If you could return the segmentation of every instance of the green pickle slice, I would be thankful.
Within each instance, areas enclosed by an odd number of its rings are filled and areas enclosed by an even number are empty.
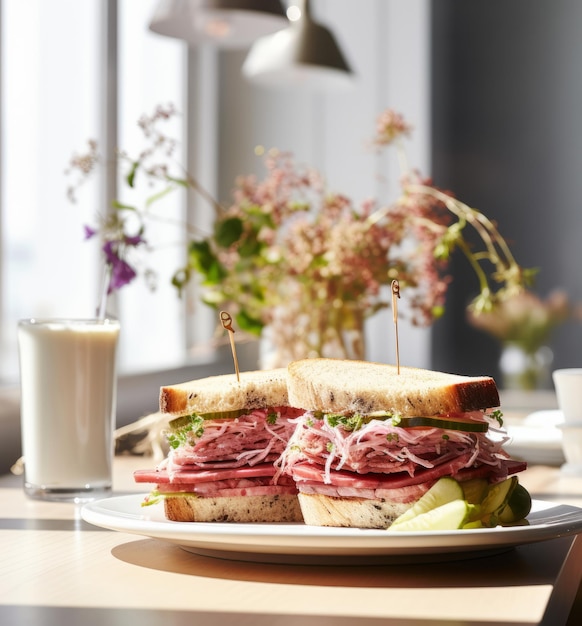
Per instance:
[[[527,524],[526,518],[530,511],[532,503],[530,494],[518,481],[515,475],[493,485],[484,479],[476,479],[460,483],[451,477],[442,477],[409,509],[395,520],[388,529],[392,531],[445,530],[491,528],[501,524]]]
[[[397,426],[405,428],[425,427],[434,428],[440,428],[448,430],[454,430],[466,432],[487,432],[489,427],[487,422],[458,420],[445,418],[435,418],[419,416],[417,417],[401,417]]]
[[[506,506],[514,489],[518,483],[517,477],[513,476],[499,483],[490,486],[486,495],[480,504],[477,505],[475,510],[469,521],[472,522],[479,520],[484,527],[494,527],[500,523],[499,515]]]
[[[198,416],[205,420],[228,419],[233,419],[249,413],[249,409],[236,409],[236,410],[220,412],[214,412],[202,414],[198,414]],[[176,429],[188,426],[191,422],[191,415],[185,415],[172,419],[168,424],[171,429]]]
[[[463,528],[471,513],[473,506],[468,503],[464,500],[456,499],[441,505],[435,508],[415,516],[406,521],[390,526],[388,530],[395,532],[419,531],[454,530]]]
[[[466,500],[472,504],[481,504],[489,490],[489,480],[482,478],[478,478],[474,479],[471,479],[467,481],[463,481],[461,485],[465,501]]]
[[[391,527],[397,526],[405,523],[417,516],[455,500],[464,500],[463,491],[459,483],[452,478],[444,477],[435,483],[419,500],[415,502],[411,508],[406,511],[394,521]]]
[[[530,512],[532,507],[532,500],[531,496],[525,487],[518,483],[515,487],[510,495],[506,505],[500,512],[498,516],[499,522],[506,525],[514,524],[520,522],[525,519]]]

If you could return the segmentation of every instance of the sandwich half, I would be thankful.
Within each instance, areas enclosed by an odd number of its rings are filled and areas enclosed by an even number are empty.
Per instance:
[[[495,484],[526,468],[526,463],[511,460],[503,448],[503,436],[491,437],[489,432],[500,428],[499,397],[495,381],[489,377],[468,377],[414,368],[400,367],[400,374],[395,366],[368,362],[327,359],[308,359],[294,362],[288,366],[287,384],[290,404],[306,410],[280,461],[280,471],[294,479],[299,490],[299,499],[305,523],[310,525],[385,528],[409,508],[441,478],[447,476],[460,482],[480,478]]]
[[[285,448],[295,427],[294,420],[302,412],[289,407],[286,382],[286,369],[240,373],[240,381],[233,375],[216,376],[160,388],[160,411],[169,417],[167,436],[170,451],[162,463],[154,470],[135,471],[134,480],[139,483],[155,483],[155,488],[148,502],[163,498],[166,518],[173,521],[204,522],[289,522],[302,521],[296,487],[291,477],[278,474],[274,464]]]

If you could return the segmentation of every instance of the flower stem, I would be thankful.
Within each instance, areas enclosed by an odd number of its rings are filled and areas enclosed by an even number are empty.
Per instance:
[[[107,302],[110,282],[111,280],[112,267],[110,263],[105,263],[104,265],[102,282],[101,287],[101,291],[99,295],[99,303],[97,309],[97,318],[100,320],[104,320],[106,315]]]

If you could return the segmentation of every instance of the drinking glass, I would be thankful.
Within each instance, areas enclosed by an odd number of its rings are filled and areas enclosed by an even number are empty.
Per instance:
[[[120,326],[116,319],[26,319],[18,322],[18,338],[20,362],[22,443],[24,460],[24,491],[32,498],[81,502],[105,495],[111,490],[117,382],[116,357]]]

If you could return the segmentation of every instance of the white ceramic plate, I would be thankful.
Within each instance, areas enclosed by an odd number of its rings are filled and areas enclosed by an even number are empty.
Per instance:
[[[505,450],[513,457],[520,458],[532,463],[556,466],[561,466],[565,461],[562,446],[562,430],[558,427],[563,421],[563,415],[561,411],[555,410],[545,410],[532,412],[518,425],[508,425],[507,432],[510,439],[504,446]]]
[[[145,495],[136,494],[108,498],[86,504],[82,510],[83,520],[100,527],[145,536],[176,544],[192,552],[207,556],[261,562],[310,563],[336,562],[357,564],[379,561],[387,562],[432,561],[471,558],[484,552],[503,551],[519,545],[541,541],[582,532],[582,509],[534,500],[528,526],[502,527],[477,530],[393,533],[384,530],[314,527],[301,524],[253,524],[172,522],[165,519],[162,505],[140,507]]]

